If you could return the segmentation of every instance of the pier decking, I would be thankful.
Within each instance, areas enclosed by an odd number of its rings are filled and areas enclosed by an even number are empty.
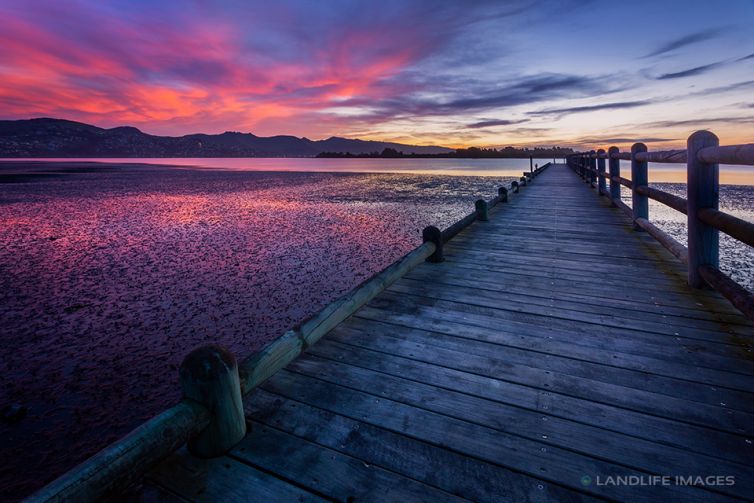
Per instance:
[[[244,400],[250,427],[247,437],[224,457],[200,460],[181,448],[148,475],[147,494],[193,501],[570,501],[608,498],[629,501],[708,501],[754,498],[754,326],[717,292],[687,287],[685,266],[648,234],[633,230],[630,220],[564,165],[553,165],[507,204],[491,208],[488,221],[469,226],[444,245],[444,263],[422,262],[274,375]]]

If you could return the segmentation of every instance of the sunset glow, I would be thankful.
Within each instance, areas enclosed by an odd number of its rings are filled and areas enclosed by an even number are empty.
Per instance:
[[[746,0],[730,0],[709,16],[707,2],[634,2],[628,12],[622,2],[549,1],[457,2],[394,1],[366,3],[340,2],[98,2],[79,0],[69,2],[8,0],[0,4],[0,119],[58,117],[109,127],[133,125],[148,133],[164,135],[240,131],[263,135],[289,134],[317,139],[333,135],[446,146],[564,145],[629,144],[638,139],[658,147],[682,145],[691,130],[712,128],[725,143],[748,143],[754,138],[754,39],[749,28],[754,17],[754,3]]]

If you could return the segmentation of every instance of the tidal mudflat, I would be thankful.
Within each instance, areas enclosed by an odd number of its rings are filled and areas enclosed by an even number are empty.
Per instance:
[[[213,341],[226,346],[239,357],[246,356],[419,244],[424,225],[446,226],[471,211],[475,198],[494,196],[503,178],[383,174],[268,172],[86,163],[26,163],[0,163],[0,218],[0,362],[2,405],[17,404],[25,409],[25,418],[1,425],[3,470],[0,479],[2,498],[19,499],[174,402],[178,398],[177,367],[191,348]]]

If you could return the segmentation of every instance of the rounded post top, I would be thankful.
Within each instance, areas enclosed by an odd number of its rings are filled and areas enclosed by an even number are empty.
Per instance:
[[[643,143],[638,142],[632,145],[631,149],[631,153],[634,154],[640,152],[646,152],[647,150],[647,146]]]
[[[615,154],[619,153],[620,149],[616,146],[611,146],[610,148],[609,146],[608,153],[611,154]]]
[[[508,193],[508,189],[506,187],[502,187],[502,186],[498,188],[498,193],[502,195]]]
[[[604,154],[605,152],[605,150],[603,149],[598,149],[597,152],[598,155]]]
[[[181,364],[179,372],[182,379],[188,377],[195,381],[207,381],[212,380],[218,376],[227,373],[237,365],[234,355],[226,349],[216,344],[211,344],[194,349],[187,355]]]
[[[687,146],[690,150],[694,148],[691,146],[696,146],[697,149],[713,146],[719,146],[719,138],[713,133],[709,131],[705,130],[700,130],[695,132],[689,136],[687,142]]]

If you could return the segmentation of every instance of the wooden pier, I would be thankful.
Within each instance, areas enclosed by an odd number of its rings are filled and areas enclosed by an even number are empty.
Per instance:
[[[180,369],[183,400],[33,495],[28,501],[98,501],[125,492],[143,501],[483,501],[722,501],[754,499],[754,296],[718,270],[718,231],[754,246],[754,224],[717,210],[717,162],[754,164],[754,145],[718,147],[715,135],[703,131],[690,137],[687,151],[649,152],[639,143],[626,154],[615,149],[586,152],[526,173],[491,200],[478,199],[473,212],[444,231],[429,226],[416,249],[241,363],[221,348],[210,346],[192,351]],[[687,200],[648,186],[646,162],[687,162],[689,175]],[[649,222],[649,197],[688,215],[690,234],[687,247]],[[632,160],[631,180],[620,176],[619,158]],[[620,199],[621,185],[632,190],[631,207]]]
[[[171,456],[149,476],[151,485],[190,501],[457,501],[563,501],[607,498],[628,501],[709,501],[754,497],[754,355],[751,348],[754,326],[717,293],[687,287],[685,268],[652,237],[633,230],[628,220],[563,164],[550,167],[507,205],[490,210],[489,221],[469,226],[444,246],[444,263],[421,263],[250,394],[245,405],[251,427],[247,437],[223,457],[200,461],[184,449]],[[651,476],[730,477],[701,488],[652,482]]]

